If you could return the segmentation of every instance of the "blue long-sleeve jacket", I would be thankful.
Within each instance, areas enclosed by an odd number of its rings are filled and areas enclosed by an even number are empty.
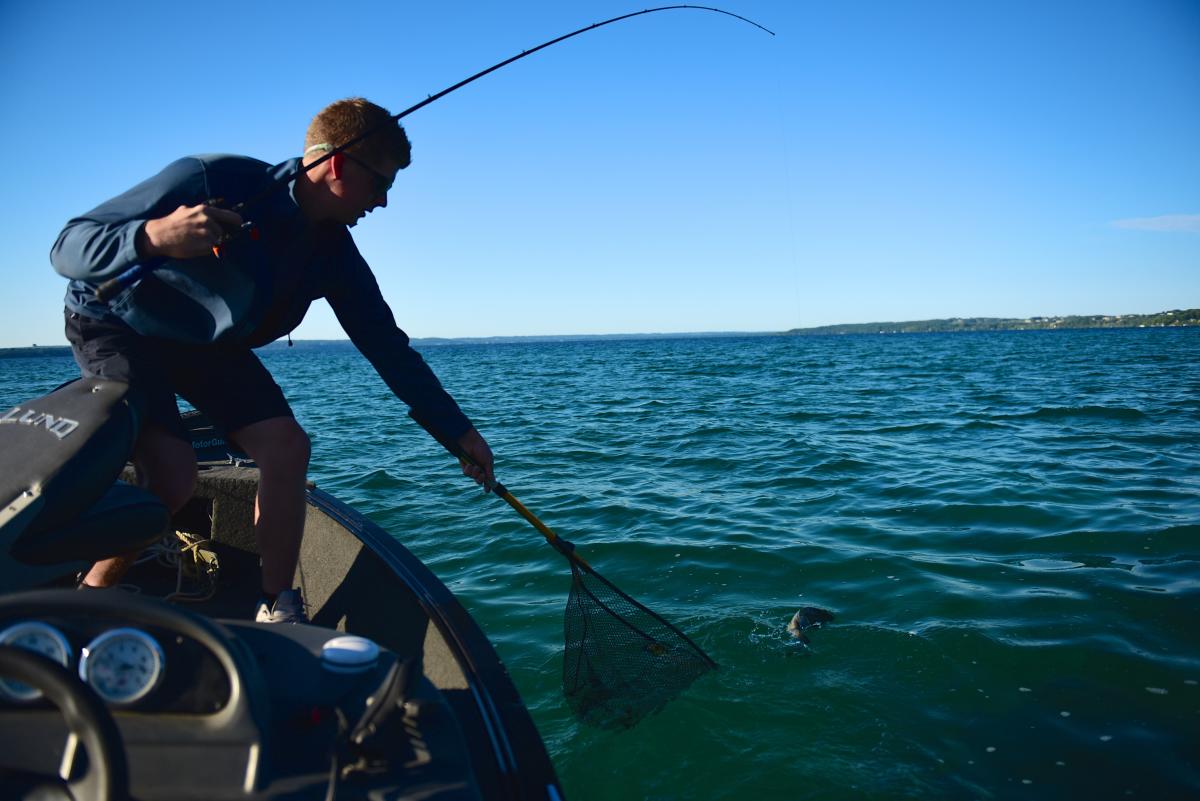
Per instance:
[[[244,215],[256,224],[258,237],[241,236],[222,248],[222,255],[184,260],[160,259],[156,270],[105,304],[94,297],[95,287],[140,262],[135,245],[139,229],[148,220],[166,216],[179,207],[220,199],[225,208],[253,197],[277,177],[298,170],[295,158],[275,166],[241,156],[212,155],[183,158],[121,195],[68,222],[50,252],[55,271],[70,279],[65,301],[70,310],[95,318],[118,318],[141,335],[195,343],[243,343],[254,348],[272,341],[296,328],[314,299],[326,297],[347,335],[396,395],[449,437],[457,438],[472,425],[398,326],[370,270],[344,224],[309,224],[293,195],[294,183],[271,193]]]

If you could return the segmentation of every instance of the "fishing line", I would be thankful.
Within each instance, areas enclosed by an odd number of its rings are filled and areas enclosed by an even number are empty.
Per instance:
[[[722,14],[753,26],[773,36],[774,32],[747,18],[719,8],[694,5],[671,5],[629,13],[587,26],[550,40],[502,61],[432,95],[391,117],[385,122],[370,128],[359,135],[326,152],[323,156],[275,179],[256,195],[237,204],[231,209],[245,217],[244,211],[252,209],[272,194],[295,180],[301,175],[361,142],[375,133],[449,94],[491,73],[553,45],[604,26],[643,15],[664,11],[688,9]],[[94,293],[99,300],[106,302],[137,281],[148,276],[165,262],[141,263],[98,286]],[[252,221],[245,220],[237,233],[222,240],[227,241],[235,236],[248,233],[252,235],[257,228]],[[219,246],[213,250],[219,257]]]

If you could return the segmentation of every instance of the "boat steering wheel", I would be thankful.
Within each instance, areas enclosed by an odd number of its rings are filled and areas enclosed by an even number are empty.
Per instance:
[[[81,776],[73,780],[31,774],[15,777],[23,787],[20,797],[69,801],[122,801],[128,797],[128,766],[120,734],[112,717],[98,696],[69,671],[46,657],[14,646],[0,646],[0,674],[37,689],[60,711],[72,736],[87,751],[86,768]]]
[[[226,675],[229,697],[222,708],[207,715],[203,727],[171,715],[146,715],[146,720],[153,724],[153,744],[198,748],[210,741],[240,749],[246,759],[246,795],[255,795],[266,771],[259,769],[265,753],[270,753],[269,704],[265,684],[253,653],[220,623],[156,599],[118,591],[81,592],[64,588],[0,594],[0,621],[38,619],[78,621],[86,618],[92,627],[139,626],[158,632],[160,636],[181,637],[208,651]],[[94,777],[89,769],[79,783],[52,787],[58,794],[47,796],[55,801],[124,801],[139,774],[130,779],[126,742],[103,703],[92,690],[51,660],[25,652],[14,655],[9,647],[0,666],[0,673],[39,689],[56,704],[80,742],[88,749],[88,763],[98,765]],[[0,715],[0,738],[19,736],[20,719]],[[20,776],[20,766],[0,762],[10,772],[2,777],[8,782],[13,772]],[[50,782],[54,777],[32,776]],[[135,763],[139,752],[133,749]]]

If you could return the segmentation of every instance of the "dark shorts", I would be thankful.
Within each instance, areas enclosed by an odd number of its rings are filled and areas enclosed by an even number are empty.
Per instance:
[[[142,336],[118,321],[96,320],[67,310],[66,315],[66,334],[84,376],[122,381],[130,384],[144,402],[143,421],[158,424],[178,438],[191,442],[180,416],[175,395],[182,397],[207,416],[215,426],[227,433],[270,418],[294,416],[281,390],[264,366],[248,347],[215,344],[195,345]]]

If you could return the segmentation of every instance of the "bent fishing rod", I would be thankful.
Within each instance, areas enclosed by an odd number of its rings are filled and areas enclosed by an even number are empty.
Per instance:
[[[343,152],[416,111],[461,88],[495,71],[553,45],[604,26],[635,17],[663,11],[687,9],[718,13],[749,24],[773,36],[774,32],[747,18],[719,8],[693,5],[671,5],[629,13],[587,26],[545,42],[502,61],[432,95],[391,117],[388,121],[372,127],[338,146],[329,150],[321,157],[275,179],[256,195],[235,205],[231,210],[240,214],[254,208],[265,199],[303,174]],[[95,291],[96,298],[106,302],[134,283],[154,272],[163,262],[137,264],[114,278],[99,285]],[[255,225],[246,219],[235,233],[226,237],[214,249],[214,255],[220,256],[220,244],[244,233],[254,233]]]

